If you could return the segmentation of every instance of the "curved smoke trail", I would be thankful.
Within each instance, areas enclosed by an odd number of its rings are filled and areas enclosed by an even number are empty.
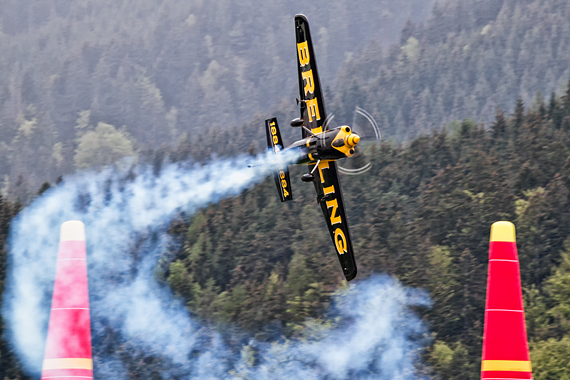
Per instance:
[[[334,302],[340,322],[339,326],[310,341],[283,341],[270,344],[251,341],[240,353],[230,349],[216,333],[203,333],[204,327],[193,321],[185,307],[169,291],[155,281],[153,271],[168,238],[164,231],[177,212],[192,212],[220,199],[237,195],[249,186],[261,181],[271,173],[271,166],[246,167],[252,157],[227,160],[216,160],[207,165],[190,167],[169,164],[157,174],[151,169],[139,167],[124,173],[110,168],[100,173],[85,173],[69,178],[37,199],[14,220],[9,241],[10,249],[9,275],[2,310],[10,340],[29,374],[38,374],[41,369],[58,246],[59,226],[66,220],[79,219],[86,224],[94,353],[95,378],[128,379],[128,372],[119,355],[96,346],[103,345],[105,332],[108,327],[128,346],[162,359],[165,364],[160,367],[160,378],[200,379],[285,378],[321,379],[368,378],[384,379],[416,378],[414,364],[418,359],[419,341],[415,338],[425,333],[423,325],[408,307],[414,305],[427,305],[425,293],[405,288],[386,276],[373,278],[350,286],[348,291]],[[255,363],[248,359],[248,350],[253,347],[257,356]],[[140,236],[147,237],[141,245]],[[131,254],[136,243],[136,255]]]

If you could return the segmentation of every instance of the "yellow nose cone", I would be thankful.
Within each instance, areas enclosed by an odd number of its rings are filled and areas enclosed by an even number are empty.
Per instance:
[[[358,135],[354,134],[353,135],[353,145],[357,145],[359,143],[360,139],[360,137]]]
[[[357,145],[359,143],[360,139],[360,137],[359,136],[355,134],[351,134],[347,139],[347,141],[348,145],[353,146]]]

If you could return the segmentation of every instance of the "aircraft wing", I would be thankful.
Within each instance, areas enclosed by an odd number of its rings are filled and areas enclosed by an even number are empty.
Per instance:
[[[326,116],[323,94],[318,73],[316,60],[315,56],[307,18],[301,14],[295,15],[295,22],[297,50],[298,75],[300,94],[300,100],[305,101],[306,107],[301,107],[301,117],[305,122],[305,126],[310,129],[314,134],[321,132]],[[308,133],[302,128],[303,138],[307,137]]]
[[[317,194],[317,198],[322,210],[346,280],[350,281],[356,277],[357,271],[343,200],[336,163],[332,160],[319,163],[314,183]],[[305,122],[305,126],[315,134],[322,132],[324,123],[327,116],[324,103],[324,99],[317,68],[316,60],[312,42],[308,20],[304,15],[298,14],[295,18],[299,88],[300,92],[300,100],[305,102],[305,107],[301,106],[301,117]],[[308,132],[303,129],[303,138],[307,137]],[[313,169],[314,165],[310,165],[309,170]]]
[[[326,223],[334,245],[344,274],[347,281],[354,279],[357,274],[357,270],[344,204],[336,163],[333,161],[324,161],[319,163],[317,171],[318,175],[314,182],[317,193],[317,200],[320,205],[324,215]]]

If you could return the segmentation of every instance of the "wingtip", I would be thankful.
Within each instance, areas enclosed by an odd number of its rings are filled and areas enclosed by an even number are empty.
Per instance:
[[[348,281],[348,282],[356,278],[357,274],[357,269],[355,268],[349,275],[345,274],[346,281]]]

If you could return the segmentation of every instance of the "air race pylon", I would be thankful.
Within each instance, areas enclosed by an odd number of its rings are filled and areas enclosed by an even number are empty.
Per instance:
[[[62,224],[60,235],[60,243],[50,316],[49,326],[42,371],[41,379],[85,380],[93,378],[91,343],[90,316],[87,275],[85,231],[84,224],[79,221],[69,221]]]
[[[491,228],[488,274],[483,345],[482,370],[481,379],[532,379],[521,287],[520,273],[515,234],[515,227],[511,222],[501,221],[493,224]]]

